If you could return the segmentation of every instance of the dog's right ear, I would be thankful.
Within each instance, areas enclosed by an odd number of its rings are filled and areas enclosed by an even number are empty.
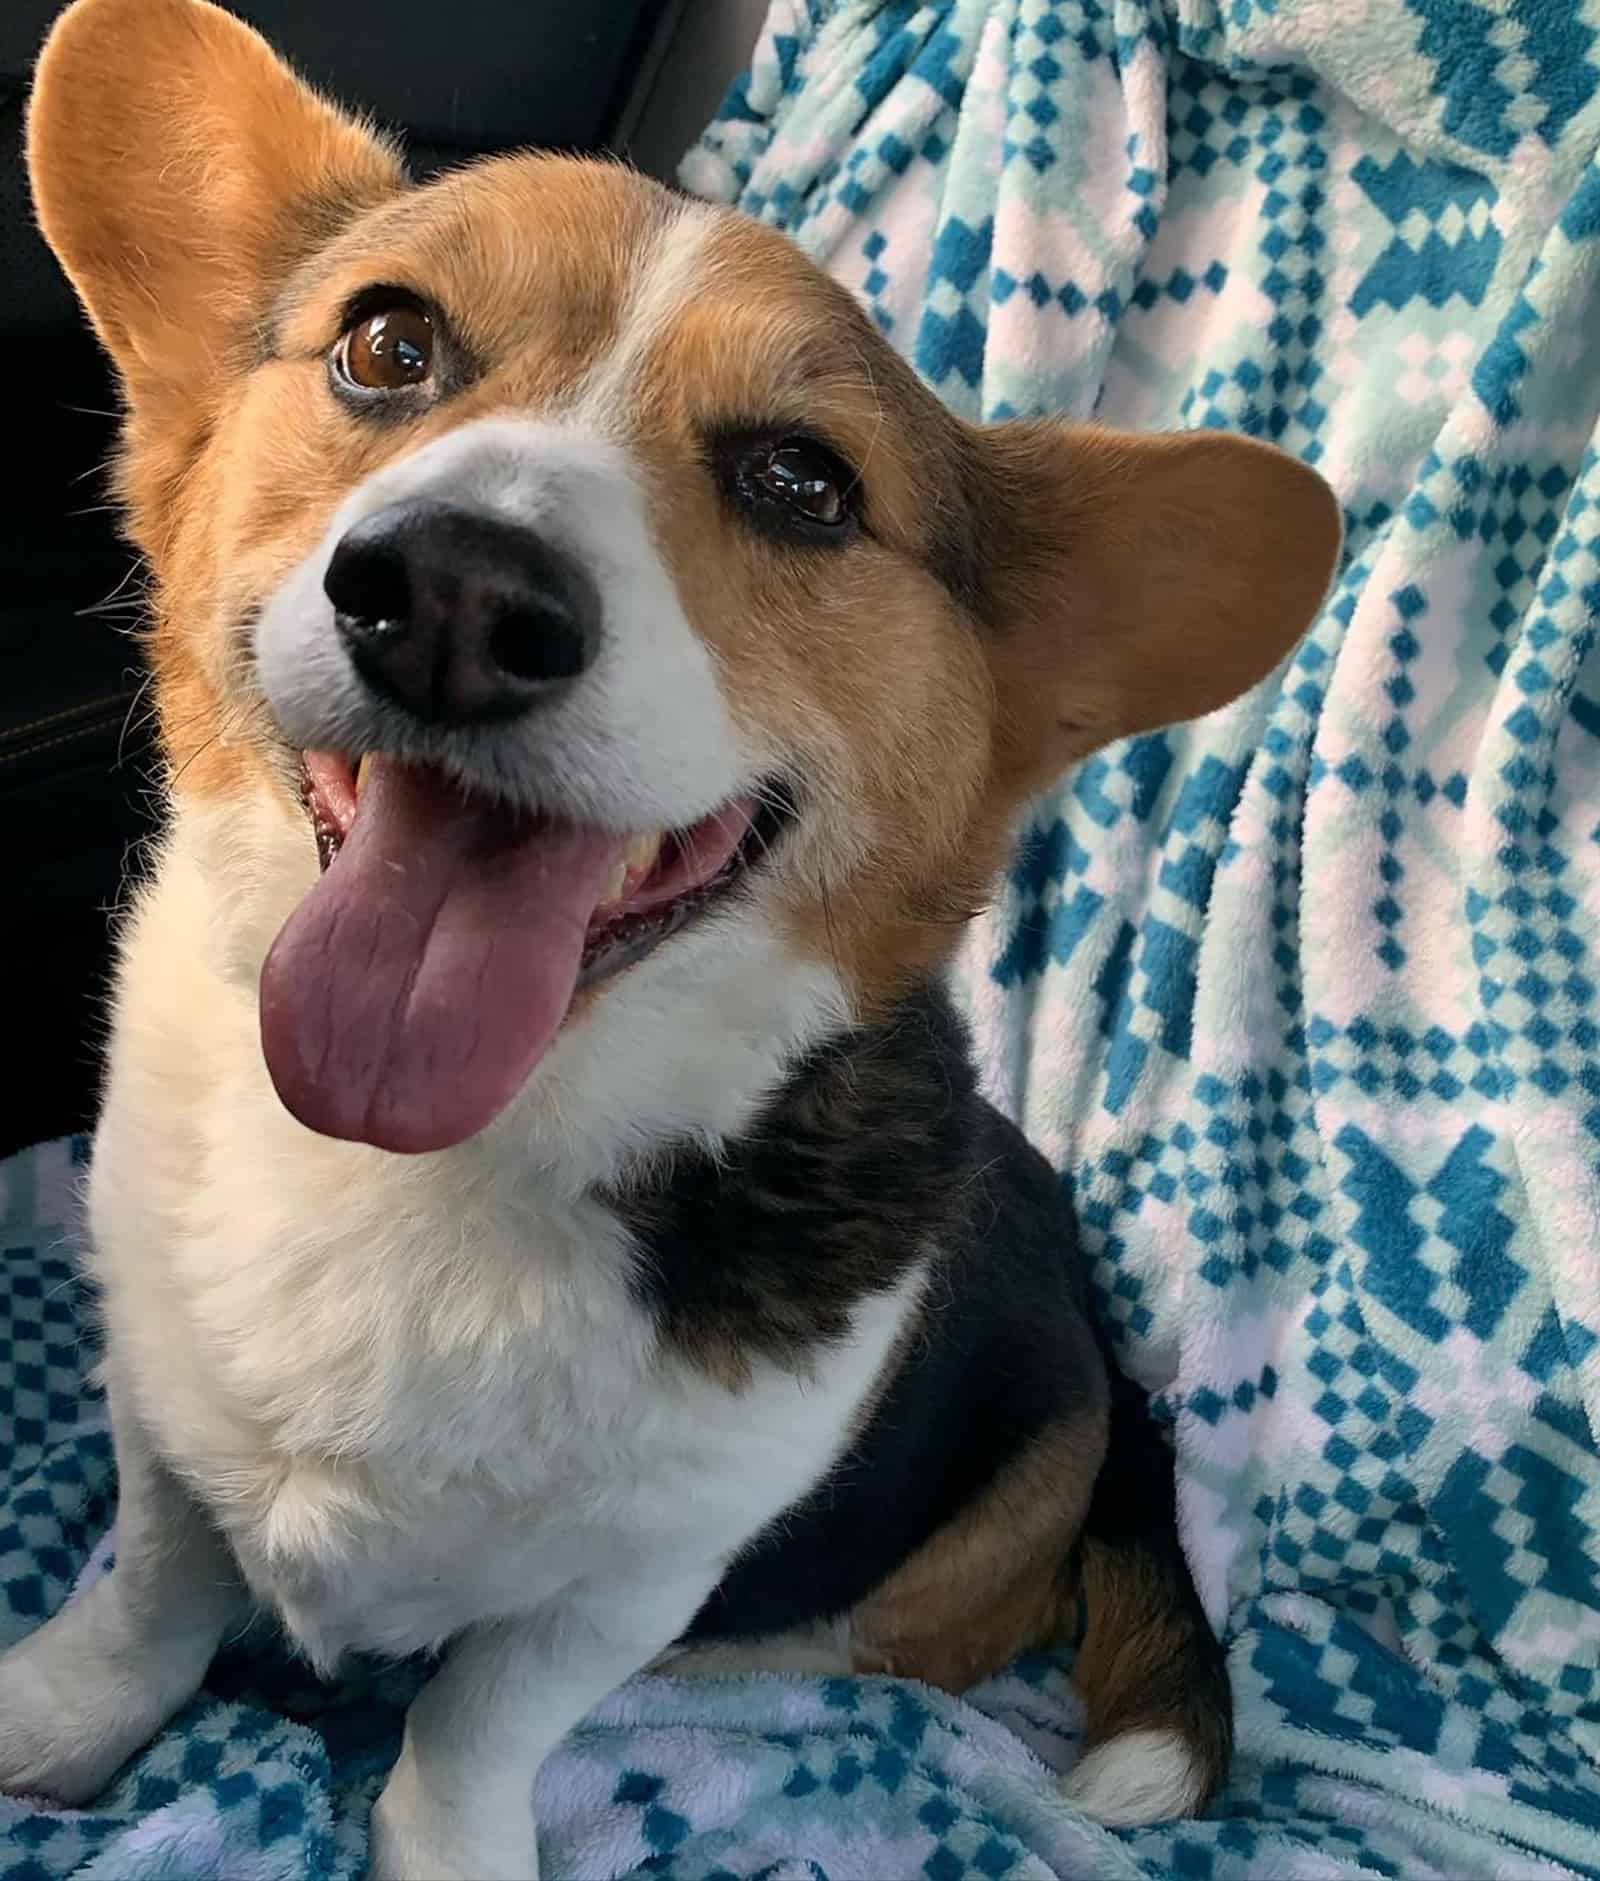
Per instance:
[[[399,159],[386,141],[336,111],[296,78],[252,29],[206,0],[75,0],[56,21],[38,62],[28,125],[28,164],[39,221],[121,375],[136,425],[174,399],[202,407],[220,380],[247,367],[275,295],[289,270],[328,239],[351,214],[394,195],[404,184]]]

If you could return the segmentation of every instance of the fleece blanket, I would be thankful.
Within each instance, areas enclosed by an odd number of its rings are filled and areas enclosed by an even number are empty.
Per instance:
[[[962,1704],[892,1681],[633,1682],[588,1720],[539,1779],[550,1876],[787,1881],[914,1877],[1600,1876],[1600,668],[1592,649],[1600,593],[1599,0],[777,0],[749,73],[684,171],[689,187],[783,225],[848,284],[939,393],[971,417],[1058,412],[1148,427],[1223,425],[1271,438],[1319,466],[1343,499],[1348,552],[1327,609],[1279,674],[1226,713],[1105,752],[1033,811],[993,913],[974,929],[958,973],[994,1094],[1050,1153],[1075,1196],[1118,1351],[1173,1429],[1188,1542],[1209,1612],[1230,1645],[1240,1747],[1229,1789],[1204,1821],[1113,1835],[1076,1819],[1052,1779],[1076,1752],[1062,1663],[1030,1661]],[[415,1668],[357,1668],[340,1686],[316,1686],[267,1638],[232,1643],[194,1704],[85,1812],[0,1803],[0,1874],[11,1880],[354,1876]],[[103,1563],[113,1487],[100,1407],[82,1387],[92,1339],[74,1273],[76,1145],[54,1145],[0,1171],[0,1642],[35,1624]]]
[[[1344,503],[1348,553],[1329,605],[1282,672],[1234,710],[1104,753],[1035,810],[1001,900],[962,962],[993,1093],[1050,1153],[1075,1195],[1120,1353],[1174,1421],[1188,1539],[1208,1609],[1232,1646],[1242,1759],[1212,1822],[1125,1843],[1154,1872],[1202,1875],[1359,1871],[1505,1875],[1548,1861],[1600,1873],[1600,932],[1600,469],[1594,434],[1600,407],[1600,5],[1577,0],[960,0],[776,13],[752,77],[688,166],[692,185],[787,227],[856,292],[930,383],[969,417],[1057,412],[1143,427],[1222,426],[1271,439],[1319,467]]]

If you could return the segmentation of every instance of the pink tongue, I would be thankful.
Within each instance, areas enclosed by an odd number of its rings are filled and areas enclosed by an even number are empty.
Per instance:
[[[301,1123],[321,1133],[406,1153],[443,1149],[475,1135],[511,1100],[548,1047],[571,1005],[589,921],[622,841],[610,833],[568,824],[512,825],[506,814],[464,804],[460,791],[433,772],[376,762],[370,768],[353,825],[329,868],[285,924],[263,965],[259,1020],[266,1063],[282,1102]]]

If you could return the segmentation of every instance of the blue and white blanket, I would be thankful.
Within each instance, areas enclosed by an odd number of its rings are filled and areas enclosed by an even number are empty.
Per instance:
[[[977,1881],[1003,1877],[1600,1876],[1600,665],[1593,648],[1600,597],[1600,0],[777,0],[751,71],[684,170],[689,186],[785,226],[854,290],[937,390],[968,416],[1061,412],[1145,427],[1220,424],[1272,438],[1319,466],[1345,504],[1349,555],[1329,606],[1282,673],[1230,711],[1097,757],[1036,812],[1000,901],[961,962],[994,1093],[1053,1155],[1075,1195],[1120,1354],[1174,1425],[1187,1530],[1206,1604],[1231,1645],[1240,1752],[1229,1790],[1205,1822],[1112,1836],[1072,1817],[1044,1768],[1073,1756],[1072,1705],[1059,1666],[1033,1662],[964,1705],[891,1681],[696,1685],[641,1678],[601,1708],[540,1779],[550,1875],[705,1881]],[[0,1805],[6,1879],[355,1876],[410,1671],[314,1688],[266,1642],[229,1650],[200,1698],[92,1810],[74,1814]],[[107,1523],[109,1457],[97,1406],[83,1395],[67,1147],[0,1172],[0,1444],[0,1638],[20,1632],[65,1597]]]

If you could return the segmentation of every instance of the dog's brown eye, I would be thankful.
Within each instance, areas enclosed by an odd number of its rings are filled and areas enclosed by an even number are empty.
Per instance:
[[[846,522],[848,511],[838,463],[825,449],[799,441],[784,441],[751,467],[750,478],[762,493],[801,513],[809,522],[831,528]]]
[[[730,429],[707,439],[710,466],[733,510],[748,527],[765,537],[796,547],[836,548],[850,544],[865,527],[861,478],[833,448],[816,438],[791,431]]]
[[[349,383],[364,390],[395,391],[424,384],[433,372],[434,332],[432,319],[419,307],[395,306],[362,317],[343,336],[335,354],[335,366]]]

